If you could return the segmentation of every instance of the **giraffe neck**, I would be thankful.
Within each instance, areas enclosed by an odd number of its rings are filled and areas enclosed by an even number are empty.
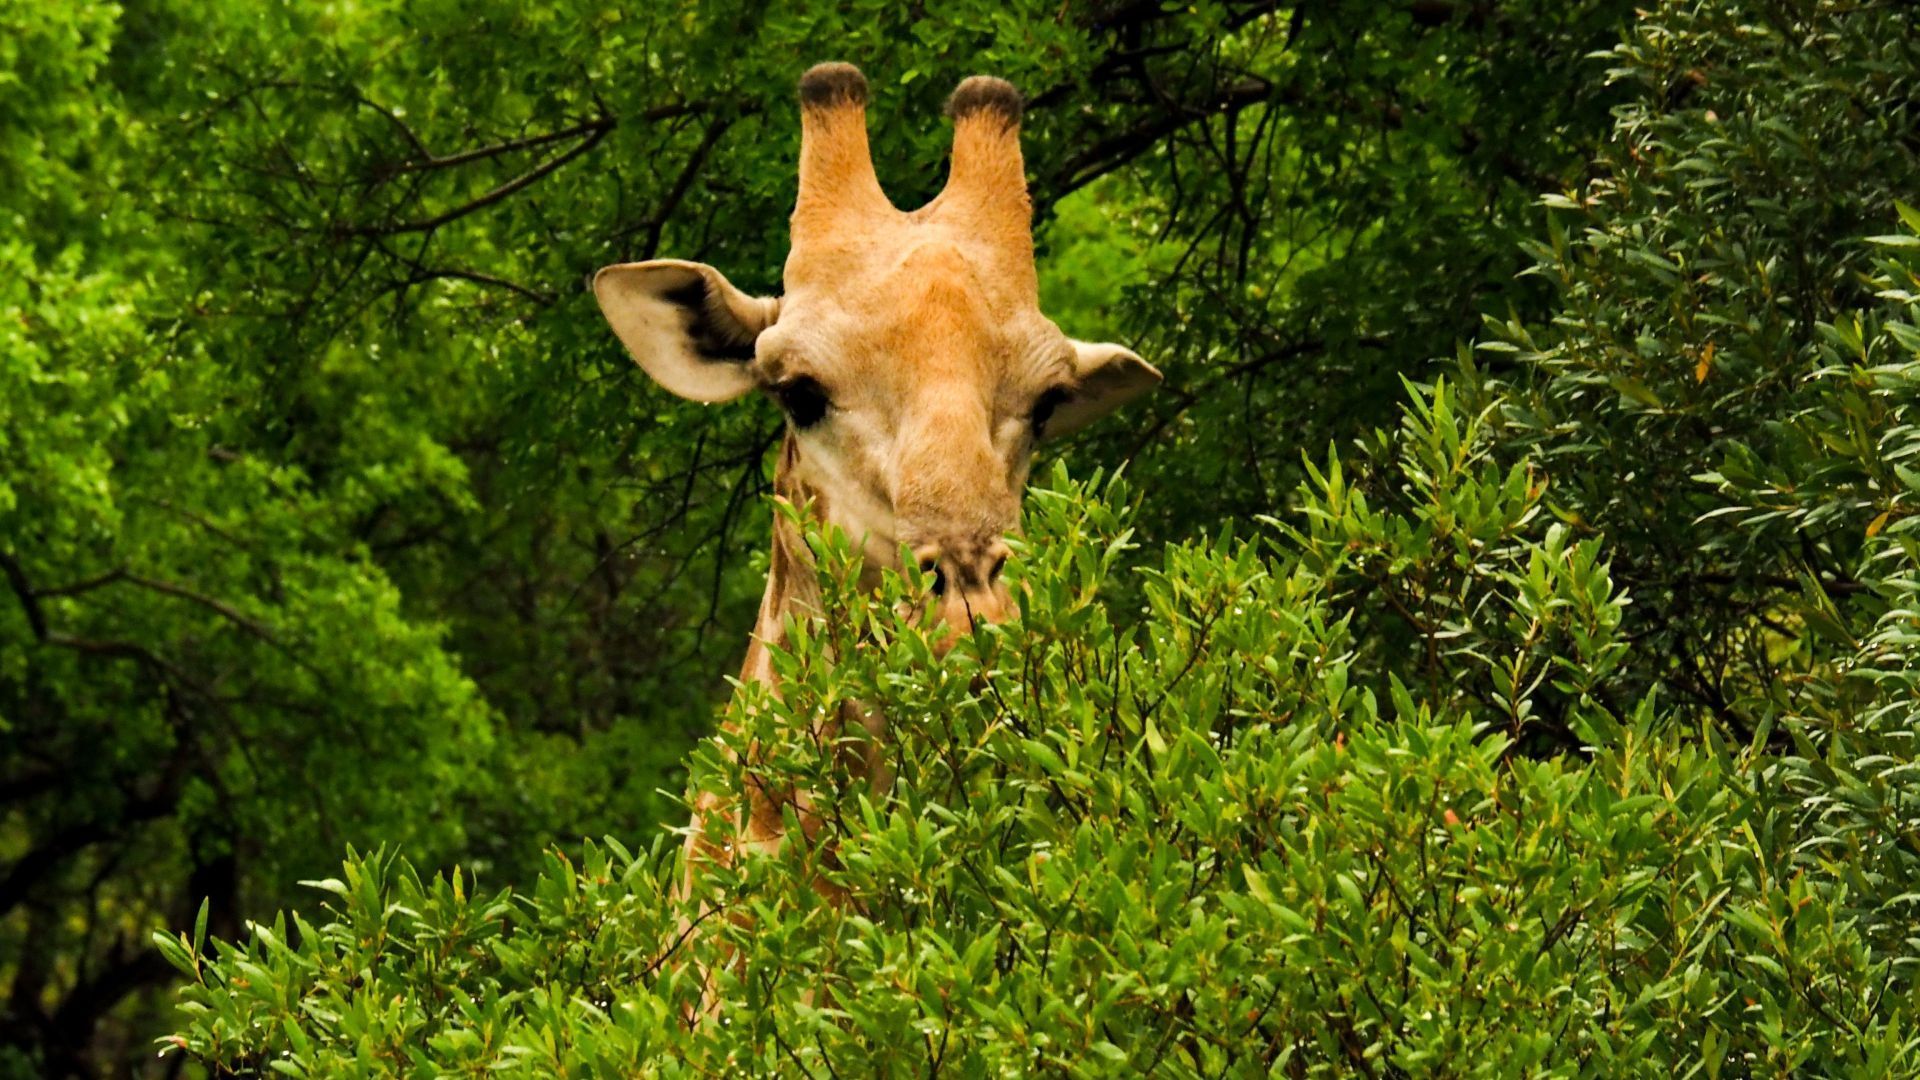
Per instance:
[[[815,568],[803,536],[787,514],[775,514],[767,586],[740,676],[742,682],[759,682],[779,692],[769,649],[786,643],[788,617],[805,618],[817,612],[821,601]],[[872,784],[875,791],[884,793],[892,786],[892,772],[882,751],[885,717],[852,701],[842,701],[835,709],[812,719],[813,737],[835,745],[848,774]],[[771,844],[775,850],[784,831],[779,809],[788,794],[773,795],[756,785],[748,796],[746,834],[749,846]],[[798,444],[790,431],[783,445],[773,483],[776,495],[798,506],[811,503],[810,512],[825,513],[824,494],[805,485],[798,479]],[[810,809],[812,797],[803,792],[793,795],[806,835],[813,836],[820,822]],[[840,734],[850,724],[864,728],[868,736],[858,750],[839,745]],[[703,806],[712,809],[714,795]]]
[[[787,615],[803,616],[819,599],[814,569],[801,533],[786,515],[776,514],[773,526],[767,585],[740,675],[742,680],[772,685],[775,681],[767,646],[785,644]],[[816,511],[825,510],[823,496],[798,480],[798,444],[791,431],[785,435],[774,479],[774,494],[798,506],[811,500]]]

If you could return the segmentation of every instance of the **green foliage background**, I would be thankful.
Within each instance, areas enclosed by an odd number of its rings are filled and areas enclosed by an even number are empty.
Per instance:
[[[1253,3],[646,5],[17,0],[0,12],[0,928],[0,1075],[771,1072],[1696,1075],[1920,1073],[1916,1018],[1920,521],[1920,36],[1905,5],[1842,1]],[[1028,503],[1024,620],[934,665],[918,632],[856,597],[783,656],[784,700],[728,689],[762,581],[773,407],[700,408],[655,392],[607,334],[581,283],[597,265],[664,254],[713,262],[749,291],[777,292],[793,183],[796,74],[829,57],[867,69],[881,178],[902,205],[933,194],[943,178],[945,92],[977,70],[1022,86],[1047,310],[1075,335],[1125,340],[1169,373],[1161,394],[1060,449]],[[698,909],[669,898],[685,787],[750,782],[704,735],[722,707],[776,751],[754,768],[818,794],[828,843],[708,875],[701,896],[752,917],[682,936]],[[880,707],[898,734],[891,793],[850,786],[805,719],[846,699]],[[809,885],[824,872],[860,900],[828,907]],[[726,1022],[683,1023],[711,990]]]

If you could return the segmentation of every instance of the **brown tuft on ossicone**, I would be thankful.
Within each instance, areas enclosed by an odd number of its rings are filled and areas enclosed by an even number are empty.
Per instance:
[[[847,105],[864,107],[868,100],[868,84],[859,69],[850,64],[838,62],[829,62],[816,65],[803,74],[799,82],[799,97],[804,106],[816,108],[834,108]]]
[[[963,80],[949,98],[946,107],[946,114],[956,121],[981,112],[989,112],[998,116],[1009,126],[1019,123],[1023,110],[1023,97],[1011,83],[999,78],[975,75]]]

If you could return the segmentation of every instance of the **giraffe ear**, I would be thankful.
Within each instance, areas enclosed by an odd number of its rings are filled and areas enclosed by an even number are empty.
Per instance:
[[[779,299],[751,297],[732,286],[715,268],[674,259],[608,266],[595,274],[592,289],[608,322],[638,364],[661,386],[680,397],[702,402],[720,402],[740,396],[758,384],[754,364],[756,337],[777,319]]]
[[[1162,380],[1161,373],[1130,350],[1116,344],[1083,342],[1071,341],[1075,351],[1075,380],[1067,398],[1058,405],[1046,426],[1048,437],[1065,435],[1084,427],[1124,404],[1147,393]]]

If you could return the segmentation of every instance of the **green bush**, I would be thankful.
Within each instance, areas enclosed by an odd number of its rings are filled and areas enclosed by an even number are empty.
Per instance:
[[[635,856],[611,838],[575,866],[557,853],[530,891],[482,894],[461,874],[425,880],[390,854],[350,859],[341,879],[309,883],[330,893],[324,923],[284,918],[235,945],[162,935],[162,949],[191,978],[179,1046],[219,1069],[309,1075],[506,1070],[618,1075],[637,1070],[1017,1073],[1518,1072],[1635,1074],[1724,1061],[1740,1072],[1818,1068],[1877,1075],[1920,1063],[1912,993],[1842,879],[1780,863],[1798,837],[1769,779],[1775,760],[1667,725],[1652,698],[1623,716],[1583,693],[1582,647],[1603,656],[1623,608],[1595,542],[1571,543],[1563,526],[1523,526],[1484,587],[1500,628],[1454,662],[1468,678],[1502,689],[1554,640],[1570,643],[1511,693],[1435,704],[1417,683],[1378,694],[1356,681],[1350,621],[1332,614],[1342,575],[1311,565],[1285,530],[1177,547],[1137,573],[1147,619],[1121,630],[1094,596],[1126,552],[1123,484],[1093,493],[1058,476],[1032,499],[1025,618],[934,664],[923,635],[855,596],[778,661],[784,695],[743,692],[730,715],[767,748],[755,782],[809,791],[817,837],[735,868],[708,868],[691,903],[673,900],[674,845]],[[1458,537],[1506,532],[1529,492],[1492,466],[1434,482],[1418,448],[1400,465]],[[896,785],[884,794],[846,776],[848,746],[789,736],[852,700],[888,715]],[[1551,696],[1584,741],[1581,755],[1535,760],[1502,731]],[[1364,522],[1376,541],[1419,534],[1438,520],[1358,509],[1329,475],[1334,502],[1308,498],[1314,519]],[[1460,445],[1472,423],[1444,385],[1409,409],[1407,430]],[[701,756],[703,783],[740,793],[749,769],[717,748]],[[689,1026],[682,1018],[707,1006],[700,970],[717,971],[718,1020]],[[817,878],[857,898],[842,907],[819,897]]]

